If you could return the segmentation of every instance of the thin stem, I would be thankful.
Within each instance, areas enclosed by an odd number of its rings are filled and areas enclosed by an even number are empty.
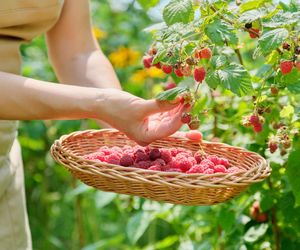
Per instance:
[[[235,49],[235,52],[239,60],[240,64],[244,66],[244,62],[240,51],[237,47],[237,49]]]

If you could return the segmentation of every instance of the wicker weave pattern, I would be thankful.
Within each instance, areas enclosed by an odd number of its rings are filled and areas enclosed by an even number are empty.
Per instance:
[[[154,200],[167,202],[175,204],[194,205],[209,205],[223,202],[237,195],[246,189],[250,184],[260,182],[270,175],[271,170],[265,159],[255,153],[247,151],[243,148],[233,147],[225,144],[202,141],[201,146],[206,153],[225,157],[229,160],[231,165],[240,168],[241,171],[236,173],[200,174],[189,174],[173,172],[165,172],[155,171],[133,168],[86,160],[82,156],[96,151],[102,146],[117,146],[121,147],[125,145],[135,146],[136,144],[119,131],[110,129],[103,130],[91,130],[75,132],[62,137],[53,144],[51,148],[51,154],[56,161],[63,165],[77,178],[88,185],[103,190],[123,194],[136,195]],[[199,150],[199,143],[182,138],[169,137],[162,140],[158,140],[150,145],[152,147],[162,148],[171,147],[181,147],[195,152]]]

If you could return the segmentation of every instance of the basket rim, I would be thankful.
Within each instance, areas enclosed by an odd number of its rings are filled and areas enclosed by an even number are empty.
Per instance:
[[[192,142],[193,143],[219,146],[238,149],[245,153],[255,156],[260,162],[259,166],[254,167],[247,170],[243,170],[232,173],[223,173],[205,174],[201,173],[197,174],[190,174],[178,172],[167,172],[136,168],[134,167],[125,167],[118,165],[84,159],[82,156],[77,156],[70,150],[63,149],[62,143],[68,138],[88,133],[100,133],[105,132],[112,133],[125,134],[115,129],[108,128],[106,129],[91,129],[72,132],[66,135],[62,135],[59,139],[55,140],[51,147],[51,156],[71,171],[75,171],[74,168],[78,171],[91,174],[100,174],[93,171],[99,171],[99,168],[107,167],[118,172],[123,171],[127,173],[134,173],[137,175],[149,175],[154,174],[160,177],[169,177],[174,178],[179,177],[204,181],[210,177],[208,182],[207,182],[210,187],[226,187],[234,185],[241,186],[248,186],[249,184],[262,181],[260,179],[257,181],[253,179],[243,183],[236,183],[230,178],[236,177],[240,178],[244,176],[245,179],[250,179],[245,176],[258,171],[264,172],[267,177],[271,174],[271,169],[266,159],[265,159],[260,155],[241,147],[238,147],[219,142],[210,142],[202,139],[200,142],[191,140],[174,135],[168,136],[171,138],[175,138],[176,140]],[[74,160],[77,162],[84,162],[89,163],[84,165],[84,168],[72,167],[61,161],[55,157],[55,149],[67,153],[69,158]],[[228,185],[218,184],[219,179],[214,183],[213,179],[217,177],[231,180]],[[196,187],[187,183],[186,187]],[[158,184],[155,181],[147,180],[151,183]],[[169,183],[171,187],[177,186],[173,183]],[[121,177],[128,179],[125,175]],[[133,141],[129,137],[128,140]]]

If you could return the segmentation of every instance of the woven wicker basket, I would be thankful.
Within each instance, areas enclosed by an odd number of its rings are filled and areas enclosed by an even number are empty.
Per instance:
[[[202,141],[201,146],[206,153],[225,157],[229,160],[231,165],[240,168],[240,172],[233,173],[203,174],[189,174],[174,172],[162,172],[115,165],[87,160],[81,156],[97,151],[102,146],[112,146],[137,145],[133,141],[129,139],[122,133],[116,130],[108,129],[103,130],[91,130],[75,132],[62,137],[53,144],[51,148],[51,154],[56,161],[63,165],[77,178],[86,184],[101,190],[123,194],[134,195],[158,201],[162,201],[175,204],[194,205],[210,205],[223,202],[237,195],[246,189],[250,184],[260,182],[270,175],[271,170],[265,159],[259,155],[241,148],[233,147],[225,144]],[[193,142],[183,138],[169,137],[162,140],[158,140],[150,145],[152,147],[162,148],[175,147],[181,147],[195,152],[199,150],[199,142]]]

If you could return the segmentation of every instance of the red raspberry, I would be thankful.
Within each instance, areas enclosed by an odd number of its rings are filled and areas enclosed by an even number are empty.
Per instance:
[[[203,171],[205,172],[202,173],[207,174],[213,174],[214,172],[214,170],[209,168]]]
[[[143,150],[139,149],[134,153],[135,162],[144,161],[148,161],[149,159],[149,157]]]
[[[190,123],[192,118],[191,114],[187,113],[183,113],[181,117],[181,122],[185,124],[189,124]]]
[[[249,119],[249,122],[253,125],[260,123],[259,116],[255,115],[251,115]]]
[[[293,67],[293,62],[291,61],[282,61],[280,64],[280,68],[283,75],[288,74],[292,71]]]
[[[114,152],[122,153],[122,149],[120,147],[116,146],[115,146],[110,149]]]
[[[161,159],[162,159],[167,163],[171,162],[172,161],[172,157],[171,152],[167,149],[162,149],[160,150],[161,154]]]
[[[107,161],[106,160],[105,154],[102,152],[94,152],[96,153],[92,153],[84,156],[84,159],[91,160],[95,160],[103,162]]]
[[[161,154],[159,149],[155,148],[153,150],[152,148],[149,154],[150,161],[151,160],[153,161],[161,157]]]
[[[295,66],[299,72],[300,70],[300,62],[296,62],[295,65]]]
[[[161,69],[161,63],[159,62],[157,63],[152,65],[159,69]]]
[[[227,169],[222,165],[216,165],[214,168],[214,173],[226,173],[227,171]]]
[[[272,141],[268,143],[268,146],[271,153],[273,153],[277,151],[278,147],[278,143],[276,142],[272,142]]]
[[[178,152],[177,148],[170,148],[170,152],[173,157],[175,157],[176,156]]]
[[[241,171],[238,167],[231,167],[227,169],[227,172],[230,173],[235,173]]]
[[[189,158],[188,156],[188,160],[193,164],[191,165],[196,165],[197,163],[196,159],[194,157],[190,156]]]
[[[178,168],[170,168],[169,167],[168,172],[182,172],[182,170]]]
[[[258,38],[260,34],[260,30],[255,28],[250,28],[249,30],[249,34],[252,39],[254,39]],[[251,32],[252,31],[254,32]]]
[[[214,168],[215,164],[211,161],[209,159],[205,159],[201,161],[200,165],[204,165],[203,166],[205,165],[209,167],[210,168]]]
[[[187,159],[181,158],[183,159],[178,160],[178,168],[179,168],[184,172],[188,171],[192,166],[192,163]]]
[[[148,170],[159,171],[161,171],[161,168],[158,166],[150,166],[152,167],[148,168]]]
[[[151,48],[148,50],[148,54],[151,56],[153,56],[157,54],[157,49],[155,48]]]
[[[176,75],[176,76],[181,77],[183,77],[184,76],[182,71],[179,67],[179,69],[175,69],[174,72]]]
[[[219,158],[219,164],[224,165],[222,166],[229,167],[230,165],[229,160],[225,158]]]
[[[210,59],[212,56],[212,52],[210,48],[204,48],[200,51],[199,56],[199,58],[202,59]]]
[[[194,155],[194,157],[198,164],[200,164],[202,160],[206,159],[205,158],[205,156],[201,151],[197,151]]]
[[[202,133],[198,131],[190,131],[186,133],[186,137],[191,140],[200,141],[202,140]]]
[[[135,167],[143,169],[148,169],[152,164],[152,162],[150,161],[138,161],[140,162],[136,162],[134,165]]]
[[[204,67],[196,67],[194,70],[194,77],[195,81],[200,83],[204,80],[206,75],[206,71]]]
[[[134,163],[134,161],[132,156],[127,154],[126,154],[122,156],[120,160],[120,165],[123,166],[127,166],[125,167],[132,166]]]
[[[258,124],[253,125],[253,129],[256,133],[260,133],[263,129],[263,127],[261,123],[256,123]]]
[[[151,56],[144,56],[143,59],[143,63],[145,68],[150,68],[152,65],[153,57]]]
[[[195,165],[186,172],[189,174],[194,174],[203,173],[205,170],[203,166],[201,165]]]
[[[118,165],[120,164],[120,158],[119,156],[115,154],[110,154],[112,155],[107,156],[106,161],[108,163]]]
[[[177,86],[176,83],[172,82],[167,83],[164,87],[164,90],[167,90],[175,88]]]
[[[163,159],[159,158],[157,159],[153,161],[152,161],[151,165],[154,166],[154,165],[158,166],[162,167],[160,166],[165,166],[166,164],[166,163]]]
[[[209,160],[212,162],[213,162],[214,165],[216,165],[220,164],[220,161],[218,156],[214,155],[210,155],[206,158]]]
[[[167,74],[171,74],[173,70],[172,66],[170,65],[162,65],[161,69],[162,69],[163,72]]]

